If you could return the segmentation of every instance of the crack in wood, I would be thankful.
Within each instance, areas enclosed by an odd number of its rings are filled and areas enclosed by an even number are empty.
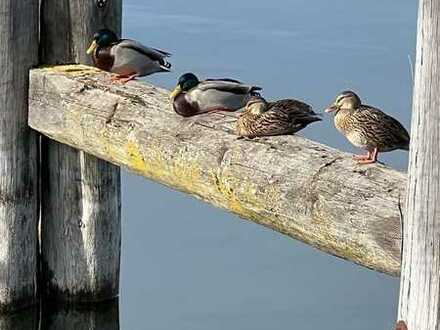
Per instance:
[[[119,105],[119,102],[115,102],[117,103],[114,103],[110,114],[106,120],[105,122],[106,124],[110,124],[112,121],[115,115]]]

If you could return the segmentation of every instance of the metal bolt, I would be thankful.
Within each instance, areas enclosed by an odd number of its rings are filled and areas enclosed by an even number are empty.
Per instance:
[[[108,0],[95,0],[96,2],[96,6],[101,9],[105,7],[107,4]]]

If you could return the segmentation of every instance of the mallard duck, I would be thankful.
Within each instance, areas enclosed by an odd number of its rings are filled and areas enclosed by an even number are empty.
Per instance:
[[[172,56],[168,53],[158,49],[147,47],[136,41],[128,39],[119,39],[116,33],[108,29],[101,29],[94,35],[93,40],[90,46],[87,50],[87,54],[91,54],[96,67],[109,72],[116,73],[114,79],[123,83],[127,82],[138,77],[149,75],[158,72],[170,72],[171,64],[166,61],[166,57]]]
[[[246,85],[236,80],[230,79],[209,79],[201,81],[192,73],[186,73],[179,78],[178,83],[176,87],[170,96],[175,112],[182,116],[187,117],[207,112],[224,111],[235,111],[244,107],[251,96],[256,95],[261,88],[256,86]]]
[[[368,105],[363,105],[358,95],[351,91],[345,91],[340,94],[332,106],[324,111],[335,113],[334,121],[337,129],[354,145],[367,150],[367,155],[359,155],[353,157],[361,164],[368,164],[377,162],[378,153],[392,151],[398,149],[409,150],[410,137],[407,131],[400,122],[376,108]]]
[[[236,133],[241,137],[253,138],[263,136],[269,136],[293,134],[301,130],[311,123],[322,120],[312,109],[310,106],[300,101],[289,99],[285,99],[273,102],[268,102],[262,97],[257,96],[251,98],[248,102],[244,111],[239,118],[236,125]]]

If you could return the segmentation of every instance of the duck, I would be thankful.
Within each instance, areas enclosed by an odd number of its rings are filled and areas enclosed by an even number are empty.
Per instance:
[[[311,106],[303,102],[293,99],[284,99],[273,102],[267,102],[262,96],[254,96],[248,102],[243,113],[240,116],[236,124],[236,133],[239,137],[246,138],[251,138],[267,136],[286,135],[294,134],[303,129],[310,124],[322,120],[317,113],[313,111]]]
[[[377,162],[379,153],[387,152],[399,149],[405,150],[409,150],[410,136],[408,132],[402,124],[397,120],[375,107],[363,104],[359,96],[354,91],[344,91],[338,95],[334,103],[324,111],[334,114],[334,122],[336,127],[349,141],[352,144],[367,151],[367,155],[355,155],[354,158],[359,164],[371,164]]]
[[[112,78],[112,80],[125,83],[138,77],[146,76],[158,72],[170,72],[171,65],[166,59],[172,55],[165,51],[145,46],[137,41],[129,39],[120,39],[114,31],[107,29],[102,29],[94,34],[92,42],[86,52],[91,55],[95,66],[102,70],[116,74]]]
[[[247,85],[235,79],[208,79],[201,81],[194,73],[184,73],[178,80],[177,86],[170,95],[174,111],[178,114],[184,117],[188,117],[204,113],[223,111],[235,111],[243,108],[251,97],[259,94],[258,91],[263,90],[259,86]]]

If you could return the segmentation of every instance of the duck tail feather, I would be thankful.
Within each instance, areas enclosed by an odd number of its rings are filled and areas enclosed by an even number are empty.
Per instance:
[[[163,70],[169,72],[172,66],[172,64],[168,62],[164,59],[163,58],[160,62],[160,66],[162,69]]]
[[[250,92],[251,96],[259,96],[257,97],[261,96],[260,90],[261,92],[262,90],[262,88],[257,86],[254,86],[252,87]]]

